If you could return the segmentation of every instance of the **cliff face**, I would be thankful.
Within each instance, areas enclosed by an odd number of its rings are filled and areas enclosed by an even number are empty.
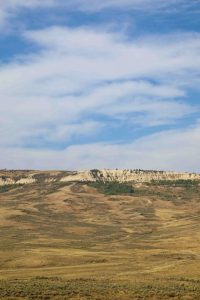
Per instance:
[[[149,182],[153,180],[155,181],[170,180],[200,180],[200,174],[192,173],[165,172],[159,171],[153,171],[131,170],[111,170],[105,169],[103,170],[94,170],[78,172],[60,172],[58,171],[54,172],[48,171],[50,172],[24,171],[0,171],[0,186],[18,184],[27,184],[36,183],[57,181],[58,182],[88,182],[101,181],[105,182],[109,181],[128,182]]]
[[[22,184],[27,184],[36,183],[36,179],[35,179],[31,176],[24,177],[20,178],[16,178],[10,177],[8,174],[5,178],[4,174],[3,176],[0,176],[0,186],[10,185],[19,184],[19,185]]]
[[[109,181],[130,182],[149,182],[153,180],[159,181],[162,180],[196,180],[200,179],[200,174],[190,173],[167,172],[157,171],[152,171],[132,170],[101,170],[97,172],[97,177],[95,178],[101,179],[104,181]]]

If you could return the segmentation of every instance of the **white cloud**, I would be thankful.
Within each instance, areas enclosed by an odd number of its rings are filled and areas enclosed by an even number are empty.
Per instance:
[[[54,10],[58,8],[65,9],[67,14],[71,11],[85,11],[94,12],[109,9],[141,10],[147,13],[158,12],[178,11],[180,14],[180,10],[183,9],[187,12],[192,10],[193,11],[197,11],[199,7],[199,0],[169,0],[165,1],[161,0],[100,0],[68,0],[66,1],[54,0],[7,0],[2,0],[0,4],[0,28],[5,27],[4,25],[11,26],[13,22],[12,18],[17,16],[20,11],[25,9],[30,10],[44,8],[51,8]]]
[[[43,30],[26,32],[23,37],[41,45],[41,51],[34,55],[22,56],[17,60],[0,67],[0,90],[1,102],[0,111],[2,117],[0,121],[1,129],[1,143],[5,145],[22,145],[29,139],[39,137],[48,141],[55,137],[55,143],[58,135],[64,142],[74,135],[68,133],[76,124],[76,133],[78,128],[81,135],[88,132],[88,124],[95,124],[90,132],[94,134],[96,129],[105,127],[102,120],[96,124],[95,115],[109,116],[115,119],[120,119],[133,124],[147,127],[162,124],[171,124],[177,120],[191,114],[196,108],[179,100],[186,95],[188,78],[195,80],[200,68],[200,39],[198,34],[184,35],[178,37],[173,35],[165,37],[151,37],[129,41],[123,36],[115,33],[101,32],[85,28],[77,29],[54,27]],[[152,78],[156,83],[146,80],[141,78]]]
[[[71,78],[79,73],[79,78],[85,82],[91,81],[91,74],[94,81],[100,79],[100,77],[110,80],[125,78],[132,78],[141,76],[154,76],[158,78],[171,75],[179,79],[179,75],[184,75],[184,72],[199,72],[200,59],[198,54],[200,49],[200,35],[196,33],[175,35],[147,37],[142,39],[137,39],[129,41],[122,35],[111,33],[100,32],[86,28],[77,29],[53,27],[44,30],[33,32],[27,32],[26,37],[44,47],[48,51],[48,59],[51,60],[51,66],[59,70],[59,76],[66,72],[66,67],[71,73]]]
[[[17,15],[20,10],[23,9],[32,9],[44,7],[53,7],[58,4],[57,1],[57,0],[25,0],[1,0],[0,7],[0,28],[4,27],[5,29],[5,25],[8,25],[10,21],[9,19]]]
[[[54,144],[60,142],[69,140],[73,137],[88,136],[98,133],[99,130],[104,126],[103,123],[92,121],[88,122],[88,121],[84,122],[81,122],[77,124],[73,123],[65,125],[60,125],[56,126],[54,130],[53,130],[46,128],[46,130],[42,132],[40,132],[43,136],[43,143],[48,142],[53,142]],[[37,131],[36,134],[36,138],[38,134],[38,132]]]
[[[120,145],[118,144],[91,144],[71,146],[65,150],[60,151],[44,150],[37,150],[14,148],[1,148],[0,165],[7,168],[40,169],[73,169],[112,168],[137,168],[150,169],[199,172],[200,168],[200,163],[199,159],[200,153],[200,127],[198,123],[197,125],[186,130],[180,130],[163,132],[151,135],[145,138],[139,139],[132,143]]]
[[[192,155],[189,160],[192,166],[198,151],[192,148],[195,144],[198,149],[199,141],[197,135],[199,128],[191,129],[186,133],[180,132],[164,133],[124,145],[110,145],[100,144],[80,146],[71,146],[64,151],[40,151],[22,149],[26,143],[30,143],[31,139],[55,144],[69,142],[74,137],[85,136],[86,138],[100,133],[109,124],[105,121],[108,116],[116,126],[122,121],[132,127],[145,127],[172,124],[198,110],[189,103],[184,101],[188,89],[198,78],[200,67],[200,35],[193,33],[189,34],[161,36],[152,36],[130,41],[122,34],[92,30],[88,28],[72,28],[52,27],[44,30],[28,31],[23,35],[25,39],[38,44],[41,50],[37,53],[22,56],[8,64],[0,65],[0,131],[1,155],[6,161],[0,160],[0,166],[4,167],[41,168],[66,168],[111,167],[137,167],[156,168],[181,167],[181,163],[184,162],[183,168],[189,169],[186,158]],[[183,155],[173,157],[173,148],[172,137],[175,137],[176,148],[179,144],[184,150]],[[164,135],[169,143],[165,148],[161,146],[161,141],[165,142]],[[190,136],[192,141],[182,145],[182,139],[189,141]],[[160,144],[155,144],[158,139]],[[151,144],[153,148],[149,150]],[[174,163],[177,158],[178,162]]]
[[[143,10],[147,12],[150,12],[159,10],[159,11],[164,9],[165,11],[168,10],[172,11],[176,9],[178,5],[180,10],[180,8],[182,8],[187,9],[195,7],[198,5],[198,1],[194,0],[190,0],[189,2],[186,0],[169,0],[165,1],[161,0],[100,0],[102,1],[97,0],[93,0],[92,2],[88,0],[69,0],[67,4],[67,6],[76,7],[83,10],[90,11],[97,11],[105,9],[114,8],[126,9]]]

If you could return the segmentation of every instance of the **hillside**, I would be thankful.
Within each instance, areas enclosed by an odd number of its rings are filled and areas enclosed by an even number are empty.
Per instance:
[[[1,170],[0,175],[1,180],[0,195],[0,299],[26,299],[119,300],[146,299],[200,299],[200,235],[200,175],[196,174],[132,170],[95,170],[83,172],[37,171],[9,171]]]
[[[96,170],[84,171],[26,171],[14,171],[0,170],[0,186],[6,185],[19,184],[27,184],[45,182],[45,183],[52,182],[90,182],[101,181],[105,182],[109,181],[128,182],[146,182],[168,180],[172,181],[175,180],[200,180],[200,174],[192,173],[184,173],[172,172],[156,171],[134,170],[111,170],[107,169],[101,170],[94,169]]]

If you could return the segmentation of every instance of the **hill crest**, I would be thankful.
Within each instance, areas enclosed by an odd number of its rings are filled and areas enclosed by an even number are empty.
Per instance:
[[[146,182],[168,180],[174,181],[175,180],[200,180],[200,174],[194,173],[187,173],[164,171],[142,170],[134,170],[128,169],[122,170],[114,169],[116,170],[106,169],[99,170],[94,168],[93,170],[79,171],[30,171],[26,170],[22,171],[12,170],[0,170],[0,186],[6,185],[21,184],[28,184],[37,183],[42,181],[47,183],[54,182],[93,182],[100,181],[107,182],[111,181],[126,182]]]

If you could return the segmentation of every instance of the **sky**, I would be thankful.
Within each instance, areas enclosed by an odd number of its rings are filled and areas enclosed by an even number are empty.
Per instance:
[[[42,0],[0,0],[0,169],[81,170],[98,168],[141,169],[200,172],[200,0]]]

